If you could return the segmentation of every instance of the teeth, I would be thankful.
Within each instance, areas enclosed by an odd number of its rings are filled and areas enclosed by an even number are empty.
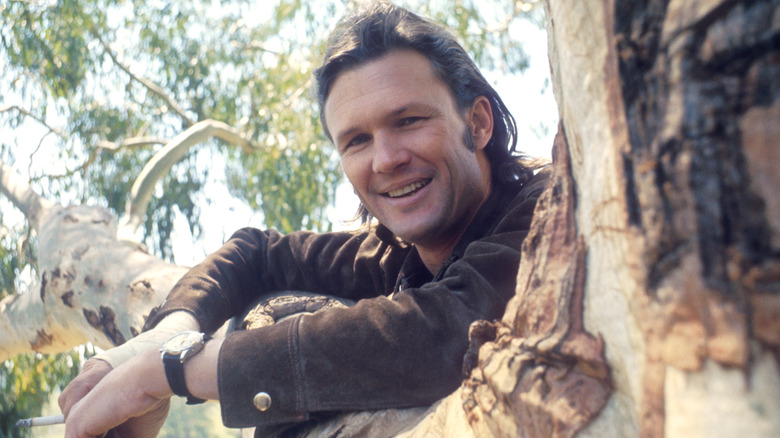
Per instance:
[[[406,195],[426,185],[426,183],[422,182],[417,182],[401,188],[397,190],[390,191],[387,193],[389,197],[394,198]]]

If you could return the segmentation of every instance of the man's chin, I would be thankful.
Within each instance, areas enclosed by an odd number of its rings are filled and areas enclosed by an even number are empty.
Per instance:
[[[405,241],[418,245],[424,244],[434,236],[439,234],[437,231],[435,226],[430,226],[432,225],[430,221],[407,221],[401,223],[395,222],[396,227],[385,225],[386,227],[392,231],[394,235]]]

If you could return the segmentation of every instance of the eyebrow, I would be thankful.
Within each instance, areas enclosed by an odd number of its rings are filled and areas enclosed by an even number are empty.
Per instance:
[[[334,141],[338,146],[338,144],[343,138],[351,136],[351,135],[359,130],[355,127],[352,127],[338,133],[334,136]]]

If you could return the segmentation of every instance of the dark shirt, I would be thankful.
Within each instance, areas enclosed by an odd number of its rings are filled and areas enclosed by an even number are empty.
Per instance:
[[[527,234],[544,175],[537,175],[524,189],[496,186],[440,270],[434,276],[425,268],[414,246],[395,241],[381,225],[365,232],[316,233],[298,232],[286,235],[249,228],[237,231],[225,245],[185,275],[177,284],[162,307],[146,324],[150,327],[172,311],[183,310],[193,313],[205,332],[213,332],[229,318],[243,313],[258,297],[278,291],[297,290],[357,300],[353,307],[328,309],[314,314],[297,315],[269,327],[231,333],[224,341],[218,363],[218,382],[223,421],[229,427],[267,426],[304,421],[317,412],[395,408],[428,405],[454,391],[461,383],[463,357],[468,347],[468,327],[473,321],[501,319],[507,302],[514,294],[522,241]],[[253,399],[260,392],[268,393],[273,403],[264,413],[253,407]]]

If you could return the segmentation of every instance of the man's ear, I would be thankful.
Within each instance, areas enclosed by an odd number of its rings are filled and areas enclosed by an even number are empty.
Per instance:
[[[474,142],[475,150],[481,150],[485,148],[492,136],[493,126],[493,119],[492,108],[489,100],[485,95],[480,95],[475,100],[470,111],[469,118],[469,125]]]

